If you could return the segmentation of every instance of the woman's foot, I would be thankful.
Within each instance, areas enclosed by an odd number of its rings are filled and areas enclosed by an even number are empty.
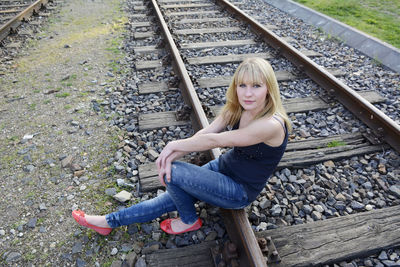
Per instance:
[[[75,219],[77,223],[85,227],[91,228],[97,232],[102,235],[108,235],[112,230],[112,229],[108,224],[106,221],[105,216],[86,216],[84,212],[80,210],[75,210],[71,212],[74,219]]]
[[[179,234],[200,229],[202,225],[202,222],[200,218],[194,223],[192,224],[184,224],[180,218],[175,218],[177,219],[167,219],[162,222],[160,226],[163,231],[170,234]]]

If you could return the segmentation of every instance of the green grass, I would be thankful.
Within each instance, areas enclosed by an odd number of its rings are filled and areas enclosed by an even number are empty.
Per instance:
[[[390,44],[400,49],[400,0],[363,0],[359,1],[353,0],[294,0],[308,7],[318,11],[336,19],[355,28]]]
[[[334,140],[330,142],[327,144],[327,147],[332,147],[345,146],[346,144],[345,142],[341,141]]]
[[[65,98],[71,95],[70,94],[70,93],[65,92],[63,93],[58,93],[57,92],[56,97],[61,98]]]

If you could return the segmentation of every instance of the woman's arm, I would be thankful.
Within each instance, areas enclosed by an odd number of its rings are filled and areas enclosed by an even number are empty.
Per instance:
[[[204,132],[195,135],[189,138],[170,142],[163,150],[157,160],[157,165],[159,172],[159,179],[163,182],[164,175],[166,175],[167,181],[170,181],[170,172],[171,162],[176,159],[175,157],[178,153],[182,153],[186,154],[195,151],[202,151],[220,147],[248,146],[263,142],[273,145],[279,145],[283,141],[285,134],[284,130],[279,122],[271,118],[262,118],[251,122],[248,126],[237,130],[222,132],[223,133],[208,132],[206,127]]]
[[[165,174],[167,179],[170,182],[171,164],[174,160],[182,157],[187,154],[196,150],[184,150],[178,149],[178,150],[174,147],[172,143],[178,141],[172,141],[167,144],[162,151],[159,156],[156,162],[158,171],[159,177],[160,182],[165,186],[163,178]],[[197,133],[190,138],[210,133],[216,133],[220,132],[225,129],[227,124],[222,116],[218,116],[211,124],[197,132]],[[181,140],[186,140],[185,138]]]

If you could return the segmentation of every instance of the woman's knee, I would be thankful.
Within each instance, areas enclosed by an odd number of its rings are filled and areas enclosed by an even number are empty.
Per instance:
[[[194,170],[193,166],[197,166],[195,165],[191,166],[192,164],[187,163],[177,161],[179,162],[173,162],[171,166],[171,181],[168,182],[164,176],[164,180],[166,184],[166,185],[173,184],[179,184],[184,180],[190,178],[193,174]]]

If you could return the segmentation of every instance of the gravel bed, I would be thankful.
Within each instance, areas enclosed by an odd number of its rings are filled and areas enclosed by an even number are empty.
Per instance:
[[[301,224],[400,204],[399,163],[399,154],[390,149],[379,153],[369,154],[335,162],[329,161],[301,169],[285,169],[275,172],[259,197],[248,207],[249,217],[253,228],[258,231],[289,225]],[[110,118],[116,113],[119,117],[109,121],[110,125],[114,125],[127,130],[129,138],[123,140],[132,150],[125,149],[123,145],[110,162],[120,171],[126,173],[131,182],[137,183],[137,167],[141,164],[152,162],[168,141],[189,136],[194,133],[190,127],[171,127],[158,130],[135,133],[137,129],[133,116],[127,116],[126,109],[130,108],[141,113],[173,110],[182,106],[182,100],[179,94],[152,94],[138,97],[135,85],[132,91],[125,91],[120,94],[112,94],[110,100]],[[368,59],[334,40],[321,40],[322,34],[307,26],[297,26],[299,20],[287,19],[281,14],[279,19],[290,25],[282,35],[295,37],[302,36],[298,40],[299,46],[322,53],[324,57],[315,60],[325,67],[338,67],[350,71],[344,80],[355,76],[351,73],[364,63],[368,63],[371,69],[378,68],[381,78],[385,80],[385,90],[392,90],[397,82],[392,82],[393,74],[375,65]],[[197,208],[201,217],[206,219],[206,226],[195,233],[181,235],[160,241],[159,219],[140,225],[148,236],[143,236],[134,225],[128,227],[128,231],[133,237],[143,241],[151,234],[151,239],[136,251],[140,256],[154,250],[182,246],[218,238],[226,238],[226,234],[218,216],[218,209],[199,202]],[[336,134],[365,131],[366,127],[338,104],[324,111],[289,114],[293,121],[294,131],[292,138],[301,139],[311,137],[322,137]],[[303,97],[322,93],[317,85],[308,79],[301,79],[294,81],[281,83],[283,98]],[[188,70],[196,77],[213,77],[217,75],[232,75],[238,64],[229,65],[189,66]],[[253,34],[246,33],[193,36],[179,36],[179,43],[254,38]],[[168,69],[161,73],[157,71],[143,71],[130,73],[129,80],[139,82],[173,79],[172,71]],[[185,56],[214,55],[260,51],[267,47],[258,45],[231,49],[217,49],[210,51],[185,51]],[[208,105],[221,104],[224,100],[224,87],[211,89],[197,89],[201,98],[207,98]],[[386,260],[394,262],[398,260],[398,251],[386,251],[387,257],[381,254],[359,261],[368,266],[365,261],[377,264]],[[296,70],[293,66],[283,59],[270,60],[275,70]],[[149,42],[140,40],[129,40],[125,47],[129,51],[132,47],[153,44],[154,39]],[[259,5],[253,11],[256,16],[258,11],[262,12],[268,7],[260,1],[250,1],[251,5]],[[137,194],[138,199],[143,200],[153,197],[156,193]],[[356,62],[337,62],[331,58],[334,54],[337,59],[348,58]],[[394,110],[389,104],[398,105],[398,100],[384,103],[388,111]],[[358,83],[370,74],[362,72],[354,83]],[[142,59],[147,57],[129,55],[130,63],[138,58]],[[297,33],[298,28],[304,31],[304,35]],[[342,53],[351,53],[357,56],[348,56]],[[147,58],[159,59],[156,55]],[[376,78],[375,73],[370,79]]]
[[[217,56],[233,54],[258,53],[274,53],[274,50],[273,50],[269,47],[263,43],[257,43],[253,45],[246,45],[238,47],[221,47],[215,48],[193,49],[183,49],[181,50],[182,56],[188,58],[194,57]]]
[[[388,99],[390,99],[386,105],[393,105],[392,110],[382,105],[375,105],[379,108],[382,107],[386,109],[386,114],[398,123],[400,123],[400,104],[399,100],[400,90],[398,90],[400,83],[400,74],[394,72],[372,59],[364,55],[360,52],[346,45],[340,41],[303,22],[302,20],[295,18],[259,0],[246,1],[246,9],[251,10],[251,15],[258,18],[262,18],[261,22],[277,25],[278,29],[272,31],[281,36],[289,36],[295,38],[297,42],[301,47],[318,52],[325,56],[312,59],[317,63],[327,68],[339,68],[347,73],[345,76],[340,78],[346,85],[355,90],[375,90]]]

